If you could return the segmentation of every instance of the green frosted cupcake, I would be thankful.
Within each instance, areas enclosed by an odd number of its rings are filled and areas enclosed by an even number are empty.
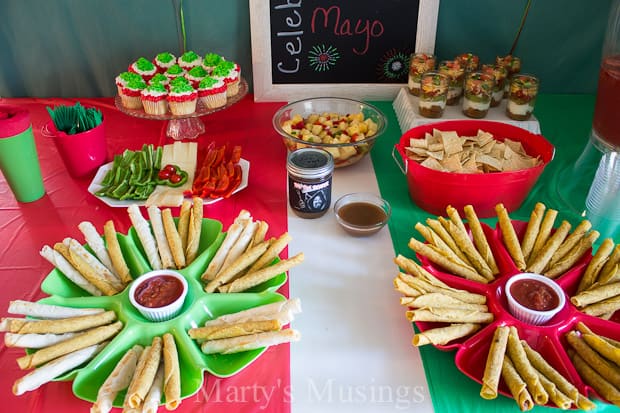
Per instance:
[[[157,67],[159,73],[163,73],[169,68],[177,63],[176,57],[172,54],[168,52],[163,52],[156,55],[154,59],[154,63]]]
[[[223,79],[226,84],[227,88],[227,96],[230,97],[234,96],[239,93],[240,75],[240,69],[238,65],[231,61],[223,61],[214,68],[211,75],[214,77]]]
[[[187,78],[183,77],[179,77],[172,79],[169,83],[169,87],[171,88],[176,85],[182,84],[187,85],[191,85],[190,81]]]
[[[166,87],[160,83],[153,83],[141,91],[141,99],[144,110],[147,114],[154,115],[164,115],[168,110],[168,104],[166,99],[168,94]]]
[[[202,59],[199,55],[192,51],[187,51],[180,56],[177,63],[180,67],[187,71],[191,70],[194,67],[202,65]]]
[[[224,61],[224,58],[220,55],[216,53],[208,53],[203,57],[202,66],[202,67],[210,73],[215,67],[223,61]]]
[[[174,64],[165,71],[164,74],[168,79],[172,80],[184,76],[186,72],[180,65],[176,64]]]
[[[186,115],[194,113],[196,109],[198,94],[196,90],[188,83],[179,82],[173,85],[171,84],[167,99],[170,110],[173,115]]]
[[[227,89],[225,82],[221,79],[207,76],[199,83],[198,90],[198,97],[200,102],[208,108],[212,109],[224,106],[227,102],[227,97],[226,93]]]
[[[118,94],[121,95],[122,93],[122,88],[130,82],[128,81],[135,80],[142,80],[142,78],[138,73],[126,71],[121,73],[115,78],[115,83],[117,87]]]
[[[141,79],[133,79],[129,81],[126,85],[122,87],[122,91],[120,95],[122,104],[125,108],[130,109],[142,109],[141,93],[147,86],[145,82]]]
[[[136,73],[142,77],[145,82],[148,82],[157,72],[157,67],[149,60],[143,57],[141,57],[138,59],[129,66],[128,71]]]
[[[158,73],[147,83],[150,85],[157,84],[161,84],[165,86],[169,84],[170,80],[162,73]]]
[[[207,71],[201,66],[196,66],[191,69],[186,73],[185,78],[190,81],[190,82],[194,88],[197,88],[199,83],[204,77],[208,75]]]

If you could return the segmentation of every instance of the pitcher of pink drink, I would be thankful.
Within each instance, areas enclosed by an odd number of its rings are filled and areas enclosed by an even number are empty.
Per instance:
[[[596,172],[585,202],[587,212],[592,221],[596,223],[603,236],[614,236],[620,232],[620,0],[614,0],[611,8],[603,47],[602,56],[592,129],[592,143],[601,153]]]

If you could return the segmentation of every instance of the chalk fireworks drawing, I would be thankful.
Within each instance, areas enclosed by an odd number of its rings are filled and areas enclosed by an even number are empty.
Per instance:
[[[380,59],[376,69],[379,80],[385,81],[405,80],[408,73],[409,65],[409,52],[402,50],[398,50],[393,48],[384,53]]]
[[[326,47],[326,46],[322,44],[313,46],[309,54],[310,65],[315,71],[320,72],[329,70],[335,65],[337,61],[340,57],[340,55],[335,47],[331,46]]]

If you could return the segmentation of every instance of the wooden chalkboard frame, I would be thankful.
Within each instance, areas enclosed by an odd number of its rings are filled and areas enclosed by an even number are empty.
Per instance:
[[[399,91],[405,84],[398,83],[386,84],[381,83],[353,84],[338,83],[330,84],[273,84],[271,68],[270,19],[270,2],[265,0],[249,0],[251,31],[253,83],[254,100],[258,102],[275,101],[284,101],[288,102],[309,97],[324,96],[332,96],[345,97],[362,100],[393,100]],[[418,14],[417,31],[415,39],[415,50],[419,52],[434,53],[439,4],[440,0],[420,0]]]

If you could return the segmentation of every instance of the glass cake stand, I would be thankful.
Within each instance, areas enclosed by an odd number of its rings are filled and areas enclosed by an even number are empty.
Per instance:
[[[199,99],[196,106],[196,110],[193,114],[175,116],[169,112],[163,115],[152,115],[148,114],[142,109],[131,109],[125,108],[122,104],[120,96],[116,95],[115,100],[116,107],[122,112],[130,116],[146,119],[168,121],[166,125],[166,135],[175,140],[194,139],[205,132],[205,126],[200,117],[205,116],[218,111],[226,109],[243,99],[248,92],[248,85],[245,79],[241,77],[239,85],[239,92],[235,95],[227,98],[227,102],[224,106],[212,109],[205,106]]]

